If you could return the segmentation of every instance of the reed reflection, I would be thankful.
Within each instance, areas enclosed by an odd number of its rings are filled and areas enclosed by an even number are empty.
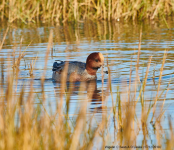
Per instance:
[[[80,101],[86,100],[91,104],[90,111],[93,112],[101,112],[102,110],[102,101],[101,90],[97,89],[97,80],[90,80],[92,81],[80,82],[67,82],[64,91],[65,96],[66,94],[66,103],[70,103],[71,99],[72,100],[74,99],[69,97],[75,96],[73,97],[78,98],[75,100]],[[57,82],[53,82],[54,85],[55,95],[58,100],[60,99],[61,91],[61,83]],[[82,98],[83,96],[83,100]],[[70,101],[68,100],[70,99]],[[78,97],[75,97],[76,96]]]

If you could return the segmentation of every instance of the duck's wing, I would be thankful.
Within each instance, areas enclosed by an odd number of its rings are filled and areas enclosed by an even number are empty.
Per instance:
[[[85,70],[86,66],[86,64],[82,62],[75,61],[64,61],[56,60],[57,61],[53,63],[53,67],[52,71],[61,72],[62,72],[65,66],[65,63],[67,62],[68,64],[68,72],[70,73],[75,71],[76,69],[77,72],[81,72]]]

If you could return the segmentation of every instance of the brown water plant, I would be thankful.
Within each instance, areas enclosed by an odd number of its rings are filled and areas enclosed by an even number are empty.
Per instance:
[[[35,1],[25,0],[2,0],[0,3],[0,17],[1,21],[6,20],[11,23],[17,21],[21,21],[25,23],[32,22],[34,23],[39,21],[46,22],[53,22],[57,23],[69,21],[82,21],[86,19],[99,20],[119,20],[123,18],[125,20],[148,19],[146,18],[153,19],[160,17],[165,17],[173,15],[173,11],[174,2],[171,0],[125,0],[120,1],[118,0],[59,0],[61,1],[53,0],[39,0]]]

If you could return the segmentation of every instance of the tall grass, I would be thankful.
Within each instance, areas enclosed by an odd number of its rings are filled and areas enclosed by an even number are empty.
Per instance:
[[[0,17],[1,21],[6,20],[11,23],[19,20],[25,23],[32,22],[40,21],[45,22],[56,22],[56,23],[68,21],[81,21],[85,19],[100,20],[109,20],[107,21],[121,19],[127,20],[146,19],[148,18],[151,19],[155,19],[155,18],[173,15],[174,7],[174,0],[68,0],[39,0],[35,1],[25,0],[2,0],[0,3]]]
[[[150,113],[158,115],[162,118],[164,110],[162,106],[160,114],[155,113],[156,105],[160,95],[159,93],[159,88],[157,90],[157,95],[153,101],[153,105],[149,104],[147,108],[145,104],[144,94],[147,78],[152,57],[149,58],[149,62],[147,66],[146,74],[142,85],[138,79],[131,83],[131,70],[130,73],[130,83],[127,93],[128,97],[123,97],[125,91],[121,91],[119,85],[117,91],[117,97],[114,99],[112,92],[112,85],[110,68],[108,63],[108,83],[106,89],[102,89],[102,119],[98,122],[96,127],[93,127],[91,121],[94,113],[89,120],[86,112],[87,108],[87,103],[92,100],[93,95],[96,88],[95,83],[91,82],[87,87],[84,82],[80,86],[80,91],[88,90],[88,98],[83,92],[79,92],[79,96],[86,100],[81,103],[80,108],[74,122],[70,121],[68,112],[73,86],[73,82],[68,90],[66,87],[66,69],[60,87],[56,102],[56,111],[48,113],[45,107],[45,102],[46,98],[44,86],[45,72],[43,74],[41,81],[41,92],[40,96],[34,92],[33,81],[34,76],[31,76],[31,81],[29,87],[29,92],[25,94],[25,87],[24,85],[18,93],[16,89],[17,84],[13,84],[18,81],[19,69],[21,58],[25,56],[22,52],[16,61],[8,64],[8,72],[4,83],[4,59],[0,60],[1,65],[0,108],[0,149],[73,149],[92,149],[100,145],[101,149],[105,149],[105,146],[112,146],[116,145],[123,146],[151,146],[153,145],[148,145],[147,140],[149,138],[148,127],[150,123]],[[163,146],[158,149],[172,149],[174,146],[174,140],[172,123],[170,117],[168,118],[169,132],[168,136],[164,131],[165,129],[161,126],[162,120],[155,117],[152,122],[154,129],[154,133],[156,137],[156,146]],[[47,50],[45,56],[45,63],[44,70],[46,70],[47,62],[52,45],[53,35],[51,30]],[[103,96],[111,94],[113,103],[111,109],[103,104],[107,100],[107,96]],[[141,101],[141,116],[137,118],[137,114],[136,109],[137,105],[137,101]],[[114,127],[114,132],[110,133],[109,130],[111,117],[113,117]],[[165,53],[160,72],[160,80],[164,65],[167,54]],[[139,91],[139,96],[136,100],[136,95],[131,89],[132,85],[135,92],[141,87]],[[138,144],[137,139],[141,133],[143,136],[143,142],[139,143]],[[138,55],[140,55],[141,47],[141,33],[140,35],[139,50]],[[63,101],[66,100],[66,110],[63,109]],[[108,110],[113,116],[106,114],[104,110]],[[136,66],[138,72],[139,61],[138,59]],[[40,103],[34,103],[38,97]],[[114,134],[114,138],[111,143],[110,138],[113,138]],[[0,42],[2,46],[4,41]],[[130,97],[133,93],[134,97]],[[158,87],[159,87],[161,82],[159,82]],[[160,143],[166,143],[163,145]],[[12,67],[14,68],[12,72]],[[104,91],[109,91],[105,93]]]

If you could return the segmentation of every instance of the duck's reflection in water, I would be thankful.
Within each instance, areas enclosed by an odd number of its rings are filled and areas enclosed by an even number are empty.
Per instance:
[[[98,90],[97,87],[97,81],[95,80],[90,80],[92,81],[82,82],[67,82],[65,86],[60,83],[57,82],[53,82],[55,91],[55,94],[58,100],[61,96],[63,90],[63,95],[64,93],[66,96],[66,98],[69,97],[69,103],[73,102],[77,103],[81,101],[82,103],[84,100],[88,100],[88,103],[90,103],[89,111],[92,113],[93,112],[97,113],[101,113],[102,111],[102,97],[101,90]],[[66,87],[63,89],[62,88],[62,87]],[[67,102],[66,103],[67,105]]]

